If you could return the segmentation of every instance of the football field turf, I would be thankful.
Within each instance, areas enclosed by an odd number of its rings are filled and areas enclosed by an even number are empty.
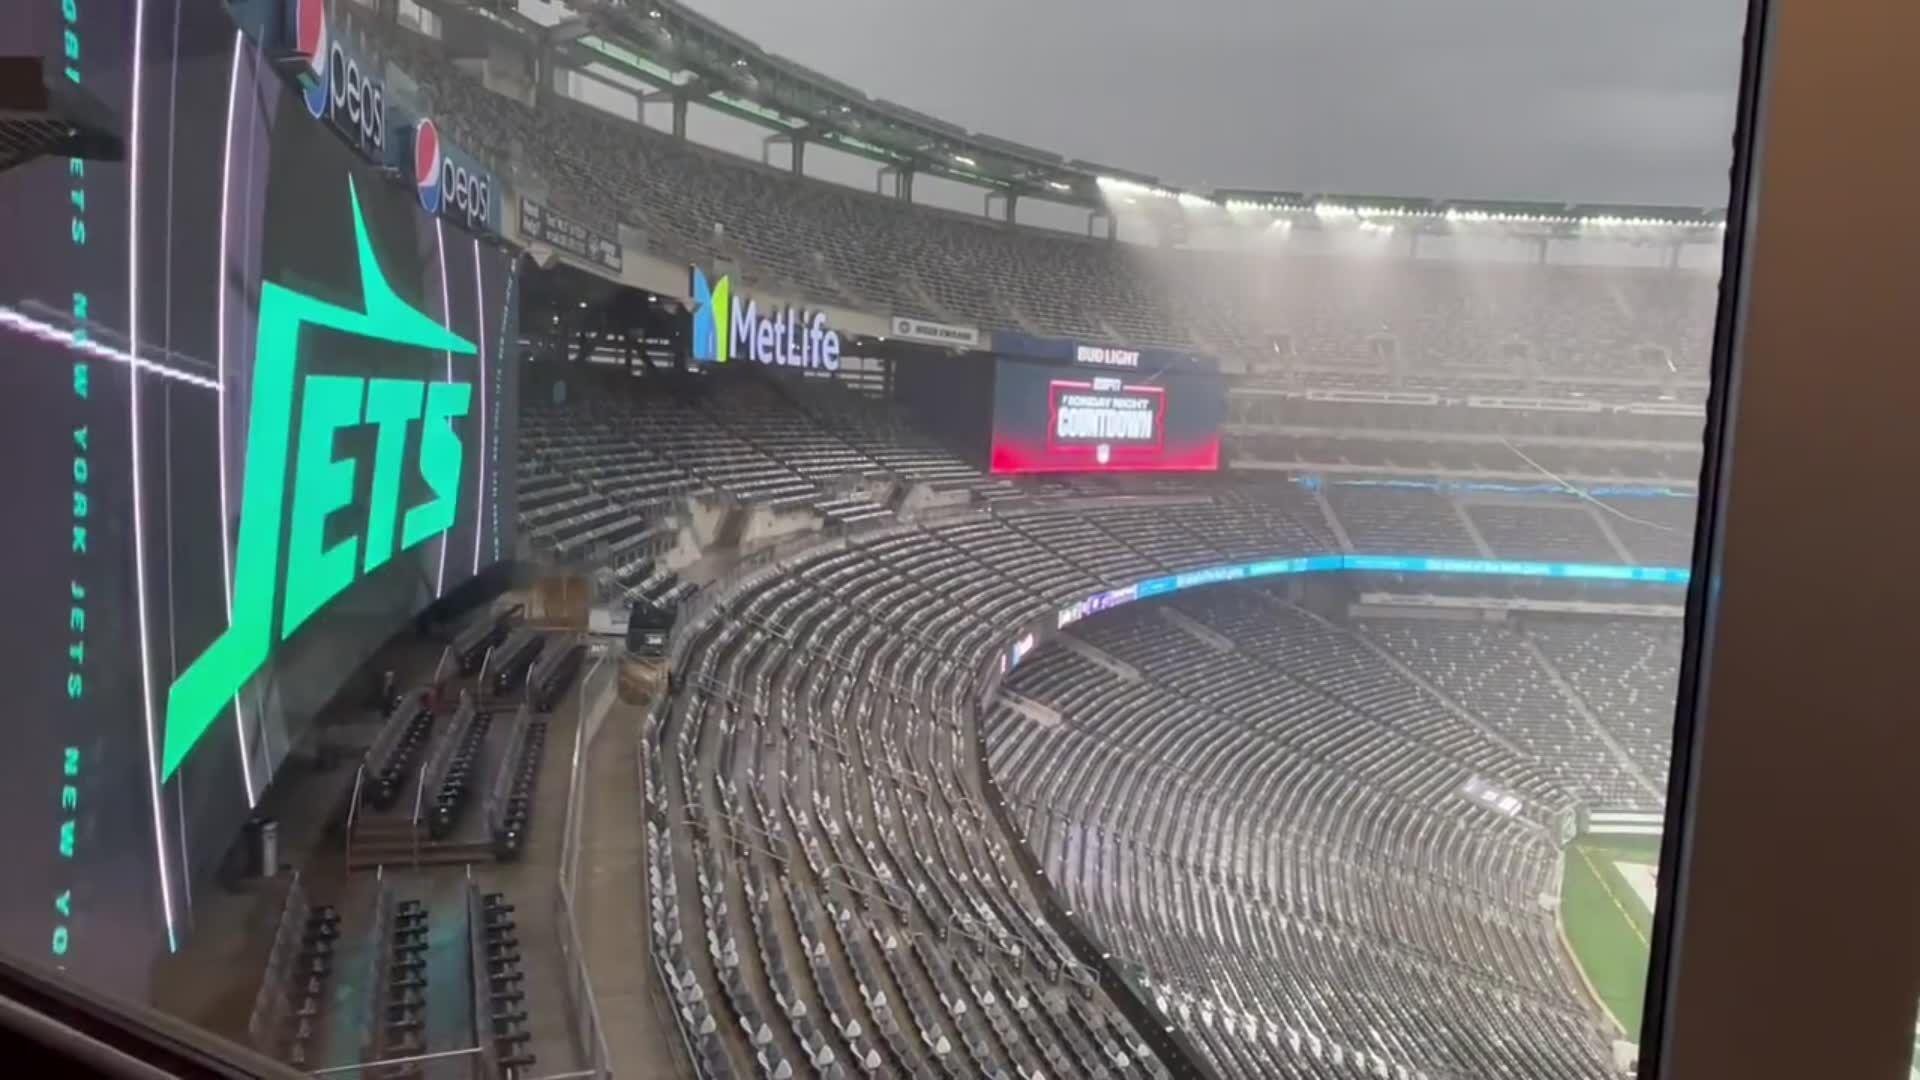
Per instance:
[[[1658,837],[1587,837],[1572,843],[1567,850],[1561,913],[1564,928],[1577,960],[1605,1007],[1624,1028],[1627,1040],[1638,1041],[1649,953],[1652,918],[1652,869],[1658,858]]]

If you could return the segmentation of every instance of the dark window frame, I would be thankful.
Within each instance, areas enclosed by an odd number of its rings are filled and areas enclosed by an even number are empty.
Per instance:
[[[1920,580],[1871,565],[1875,554],[1911,551],[1920,521],[1911,492],[1920,457],[1920,378],[1908,326],[1920,297],[1911,254],[1920,248],[1920,225],[1903,208],[1920,185],[1920,138],[1909,118],[1920,80],[1905,44],[1920,39],[1920,6],[1883,0],[1752,0],[1748,24],[1702,486],[1662,880],[1655,921],[1640,1075],[1661,1080],[1701,1077],[1908,1077],[1920,974],[1920,807],[1909,779],[1920,756],[1920,711],[1914,683]]]

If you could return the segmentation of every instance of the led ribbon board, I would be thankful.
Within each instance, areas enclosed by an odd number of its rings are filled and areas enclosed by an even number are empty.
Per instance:
[[[161,778],[170,778],[237,692],[266,662],[273,640],[276,602],[281,610],[277,637],[283,641],[363,574],[379,568],[393,556],[396,526],[402,552],[447,531],[456,522],[464,448],[452,421],[469,412],[472,388],[468,383],[310,374],[301,379],[299,446],[292,444],[298,345],[302,328],[314,327],[406,347],[473,357],[477,347],[396,295],[379,267],[353,183],[349,180],[362,308],[357,312],[267,281],[261,292],[230,626],[176,679],[167,694]],[[335,431],[363,424],[378,427],[366,532],[325,546],[327,518],[352,500],[356,461],[332,458]],[[417,420],[423,425],[417,469],[435,497],[401,513],[399,502],[406,426]],[[289,567],[284,587],[275,578],[283,550]],[[287,484],[289,454],[294,464],[290,513]]]
[[[1322,554],[1218,566],[1138,581],[1121,587],[1086,596],[1054,612],[1052,628],[1060,631],[1089,617],[1131,603],[1193,588],[1284,575],[1332,572],[1358,572],[1417,573],[1517,577],[1546,580],[1600,581],[1683,587],[1691,581],[1690,568],[1607,564],[1595,564],[1418,556],[1347,554]],[[1004,673],[1019,665],[1035,646],[1030,632],[1000,655],[1000,670]]]
[[[1600,581],[1682,587],[1690,582],[1690,568],[1628,565],[1359,554],[1325,554],[1217,566],[1144,580],[1086,597],[1056,612],[1056,628],[1064,628],[1087,617],[1128,603],[1191,588],[1282,575],[1328,572],[1376,572],[1518,577],[1545,580]]]

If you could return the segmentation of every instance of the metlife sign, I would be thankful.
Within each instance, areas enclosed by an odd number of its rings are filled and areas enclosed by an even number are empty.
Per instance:
[[[769,305],[763,313],[757,301],[734,294],[729,276],[710,281],[706,273],[696,266],[690,270],[692,337],[690,356],[697,363],[725,364],[735,356],[770,365],[839,371],[842,344],[839,333],[828,325],[825,313],[786,305]]]

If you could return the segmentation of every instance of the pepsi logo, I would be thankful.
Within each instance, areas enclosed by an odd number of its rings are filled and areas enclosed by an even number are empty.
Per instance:
[[[385,148],[384,85],[332,30],[327,18],[324,0],[296,0],[293,10],[293,50],[305,58],[307,69],[302,95],[310,116],[330,123],[353,138],[362,150],[377,159]]]
[[[416,184],[421,205],[428,213],[439,213],[442,201],[441,175],[443,156],[437,129],[431,119],[423,119],[416,125],[414,144],[414,167]]]
[[[471,226],[489,223],[491,216],[491,176],[462,155],[456,153],[444,142],[435,123],[429,118],[423,118],[416,125],[414,131],[414,168],[416,188],[421,205],[428,213],[445,215]]]
[[[328,83],[328,57],[330,42],[324,0],[298,0],[295,9],[295,47],[297,52],[305,56],[313,82],[302,91],[309,113],[317,120],[326,116],[330,102]]]

